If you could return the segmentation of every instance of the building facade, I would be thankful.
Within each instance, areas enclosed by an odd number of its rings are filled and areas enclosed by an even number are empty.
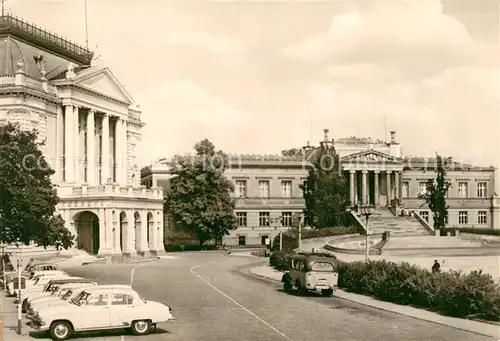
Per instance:
[[[56,208],[66,222],[66,226],[76,237],[76,247],[93,254],[117,260],[156,255],[164,253],[163,234],[163,195],[161,189],[140,187],[140,171],[136,160],[141,140],[140,130],[144,124],[141,120],[141,111],[108,67],[93,64],[93,53],[58,36],[10,16],[2,16],[0,20],[0,122],[16,122],[24,129],[38,129],[40,139],[46,140],[43,150],[46,160],[55,171],[52,182],[56,184],[60,202]]]
[[[228,245],[257,245],[266,244],[266,239],[271,239],[281,231],[285,231],[291,227],[293,214],[303,211],[304,201],[300,186],[306,179],[312,158],[317,148],[305,146],[302,155],[289,156],[269,155],[231,155],[228,169],[225,173],[226,177],[234,183],[235,189],[233,195],[236,200],[235,213],[239,227],[223,240]],[[428,180],[436,177],[436,161],[432,158],[402,156],[401,145],[397,143],[395,132],[391,132],[391,140],[387,142],[355,137],[330,140],[326,129],[324,139],[319,143],[333,145],[341,160],[342,172],[349,184],[350,199],[352,204],[371,204],[381,208],[396,207],[414,211],[432,226],[432,213],[418,196],[425,192]],[[446,179],[451,185],[448,192],[449,215],[448,226],[479,228],[492,228],[495,203],[494,192],[494,168],[467,165],[447,159],[447,174]],[[141,183],[148,188],[168,188],[169,174],[165,158],[150,166],[143,168],[141,172]]]

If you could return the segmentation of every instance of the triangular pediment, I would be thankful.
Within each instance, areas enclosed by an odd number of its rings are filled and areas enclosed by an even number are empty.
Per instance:
[[[402,163],[403,159],[392,156],[378,151],[371,150],[361,152],[347,155],[341,158],[341,162],[354,162],[375,163]]]
[[[119,100],[128,104],[132,104],[133,100],[124,87],[120,84],[118,80],[107,67],[95,70],[87,70],[78,75],[74,80],[74,84],[80,86],[109,97]]]

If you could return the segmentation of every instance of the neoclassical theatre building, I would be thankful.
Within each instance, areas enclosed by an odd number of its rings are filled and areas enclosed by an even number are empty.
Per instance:
[[[41,138],[46,141],[43,152],[49,163],[55,171],[53,182],[57,187],[60,202],[57,209],[64,219],[68,228],[76,237],[76,247],[93,254],[117,260],[164,254],[163,233],[163,195],[161,189],[140,187],[140,172],[136,158],[141,140],[141,111],[107,66],[92,65],[93,53],[58,36],[11,16],[2,16],[0,20],[0,119],[3,125],[7,122],[18,122],[23,129],[37,128]]]
[[[342,170],[350,188],[350,200],[352,204],[371,204],[376,206],[377,214],[371,218],[372,224],[381,229],[390,229],[395,225],[400,225],[400,229],[408,229],[408,235],[428,234],[432,225],[432,214],[417,195],[425,193],[428,180],[436,177],[436,160],[431,158],[403,156],[401,146],[396,140],[396,133],[392,130],[390,141],[384,141],[353,137],[330,140],[326,128],[324,139],[319,143],[334,146],[341,159]],[[234,182],[236,205],[235,213],[240,227],[224,238],[224,242],[229,245],[247,245],[266,244],[266,240],[291,227],[293,214],[301,211],[305,207],[300,186],[306,178],[310,160],[318,149],[308,144],[303,149],[303,155],[285,157],[276,155],[231,155],[229,167],[225,173],[228,179]],[[492,228],[496,202],[494,194],[494,168],[475,165],[467,165],[448,159],[448,171],[446,179],[451,185],[448,192],[449,217],[448,226],[479,228]],[[164,159],[141,170],[141,181],[147,188],[168,187],[169,172]],[[397,219],[398,212],[402,210],[413,212],[418,216],[412,219]]]

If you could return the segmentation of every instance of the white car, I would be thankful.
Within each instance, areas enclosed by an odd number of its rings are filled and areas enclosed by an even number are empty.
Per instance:
[[[87,289],[91,289],[93,286],[86,286],[82,288],[75,287],[77,288],[65,290],[64,294],[60,295],[58,299],[53,300],[36,305],[32,304],[27,315],[28,319],[33,320],[33,317],[40,313],[42,311],[48,309],[53,309],[59,306],[64,306],[71,303],[74,299]],[[121,289],[119,288],[128,289],[132,289],[131,285],[99,285],[100,288],[107,289]]]
[[[48,273],[40,274],[34,277],[33,280],[27,281],[27,283],[32,282],[31,285],[26,284],[26,288],[21,290],[22,295],[23,295],[29,292],[33,292],[42,291],[44,286],[53,279],[64,278],[70,277],[67,273],[60,271],[56,271]],[[19,295],[19,289],[13,290],[14,292],[13,294],[17,296]],[[10,285],[9,288],[10,291]]]
[[[175,319],[171,313],[172,309],[162,303],[144,300],[133,288],[108,288],[97,286],[93,288],[85,289],[68,304],[50,307],[39,312],[32,320],[32,326],[39,331],[48,331],[53,341],[68,340],[74,332],[108,330],[130,328],[135,335],[146,335],[159,323]]]
[[[95,286],[97,286],[97,283],[93,282],[91,283],[86,283],[67,285],[63,285],[53,292],[48,296],[39,297],[32,300],[27,304],[27,315],[26,315],[29,319],[34,316],[36,312],[47,307],[64,303],[68,304],[69,300],[79,294],[83,289]]]
[[[49,296],[59,286],[65,284],[87,283],[92,282],[81,277],[66,277],[64,278],[51,278],[49,282],[38,291],[39,287],[35,287],[22,292],[22,313],[26,312],[26,308],[28,303],[33,299],[38,297]]]

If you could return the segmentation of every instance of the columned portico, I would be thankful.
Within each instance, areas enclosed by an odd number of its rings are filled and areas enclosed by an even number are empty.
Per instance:
[[[400,178],[399,174],[403,171],[403,160],[383,153],[371,150],[345,156],[341,160],[343,169],[349,172],[349,180],[350,200],[352,204],[392,205],[392,201],[395,197],[399,198],[399,194],[400,188],[399,184]],[[357,175],[360,174],[361,180]],[[396,175],[392,176],[393,172]]]

